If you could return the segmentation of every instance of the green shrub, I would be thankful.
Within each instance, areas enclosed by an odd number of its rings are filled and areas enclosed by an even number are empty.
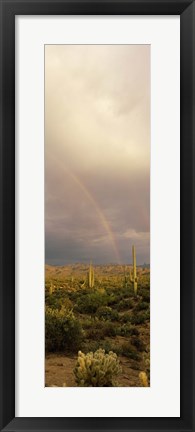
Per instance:
[[[65,309],[61,309],[60,311],[46,307],[45,318],[45,345],[46,351],[57,351],[66,350],[77,351],[82,340],[83,332],[79,321],[75,317],[72,311]]]
[[[46,306],[51,307],[53,309],[61,309],[62,305],[62,299],[56,297],[55,294],[50,295],[47,293],[46,292],[45,301]]]
[[[93,292],[93,293],[85,295],[79,297],[75,306],[75,310],[81,313],[86,314],[84,313],[88,314],[95,313],[99,307],[105,305],[106,303],[106,295],[102,294],[98,292]]]
[[[99,308],[98,308],[97,312],[97,316],[100,318],[104,318],[104,319],[113,321],[118,319],[118,313],[117,311],[112,309],[111,307],[107,306],[103,306]]]
[[[143,290],[142,288],[141,294],[143,301],[149,303],[150,301],[150,290],[146,288],[144,288]]]
[[[116,295],[112,293],[110,294],[107,293],[106,302],[106,303],[108,306],[112,306],[116,304],[118,301],[118,299]]]
[[[128,323],[124,324],[121,324],[123,325],[117,327],[116,330],[116,334],[121,336],[132,335],[138,336],[139,334],[139,332],[137,328]]]
[[[131,339],[131,344],[140,352],[144,351],[146,347],[146,346],[143,341],[139,338],[135,336],[132,336]]]
[[[125,310],[130,309],[134,306],[133,301],[132,299],[122,299],[118,304],[117,306],[116,304],[116,307],[118,311],[122,311]]]
[[[134,311],[138,311],[147,310],[149,308],[149,304],[146,302],[140,302],[135,306]]]
[[[101,349],[105,350],[106,353],[109,353],[109,351],[112,351],[116,353],[117,354],[121,354],[121,347],[117,344],[108,340],[100,340],[102,341],[94,340],[86,340],[81,344],[81,348],[84,353],[88,353],[90,351],[94,352],[99,349]]]
[[[91,326],[91,327],[87,329],[86,334],[87,339],[91,339],[98,340],[103,339],[107,336],[113,337],[116,335],[116,331],[115,326],[112,322],[106,321],[101,321],[94,321]]]
[[[136,314],[131,317],[131,320],[132,324],[142,324],[146,321],[150,319],[150,312],[148,309],[147,311],[142,313]]]
[[[112,337],[116,336],[116,328],[115,324],[114,324],[111,322],[104,322],[103,329],[104,336]]]
[[[140,355],[137,352],[135,348],[131,343],[127,342],[128,343],[124,343],[121,347],[121,354],[125,356],[134,360],[138,360],[137,361],[141,359]]]
[[[102,341],[101,344],[100,343],[100,341],[96,340],[87,340],[85,339],[81,345],[81,350],[86,354],[91,351],[94,352],[100,348],[100,346],[100,344],[102,348]],[[109,349],[110,351],[110,346]]]
[[[46,289],[45,296],[45,304],[53,309],[58,309],[59,311],[62,307],[64,308],[71,309],[73,308],[73,304],[72,302],[67,295],[66,291],[63,289],[56,288],[51,295],[49,292],[50,291]]]
[[[104,350],[100,349],[95,352],[96,353],[90,352],[86,354],[86,355],[80,351],[79,352],[76,366],[74,370],[77,385],[82,387],[111,387],[117,385],[114,381],[115,379],[121,371],[118,359],[116,353],[110,351],[107,355]]]
[[[132,317],[129,313],[125,313],[122,315],[120,315],[119,320],[121,323],[126,323],[131,322]]]
[[[98,340],[100,340],[104,338],[104,333],[102,328],[96,328],[92,327],[85,332],[86,336],[87,339]]]
[[[83,329],[92,329],[90,328],[94,326],[94,319],[93,319],[90,317],[82,317],[81,321]]]

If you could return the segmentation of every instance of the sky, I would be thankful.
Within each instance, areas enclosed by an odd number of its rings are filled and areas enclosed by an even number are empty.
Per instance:
[[[131,248],[135,245],[138,264],[150,263],[150,45],[45,45],[45,260],[48,265],[64,265],[78,263],[108,264],[113,263],[127,264],[132,262]]]

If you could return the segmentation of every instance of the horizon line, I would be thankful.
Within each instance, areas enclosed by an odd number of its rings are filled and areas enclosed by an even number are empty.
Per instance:
[[[76,265],[83,265],[87,266],[90,265],[90,261],[89,263],[79,262],[79,261],[77,262],[70,263],[64,264],[53,264],[45,263],[45,266],[58,267],[62,267]],[[96,264],[92,262],[92,265],[95,266],[107,266],[111,265],[122,266],[131,266],[134,264],[132,263],[112,263],[114,262],[106,263],[102,263]],[[145,266],[150,265],[150,262],[145,262],[141,264],[137,264],[137,267],[141,266]]]

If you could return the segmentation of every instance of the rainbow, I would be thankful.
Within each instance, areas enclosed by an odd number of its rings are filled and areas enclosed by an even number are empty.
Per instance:
[[[115,239],[114,234],[103,212],[89,190],[85,185],[82,180],[60,162],[55,159],[55,160],[70,177],[78,186],[82,191],[89,201],[93,206],[98,216],[102,226],[103,226],[106,232],[109,237],[111,245],[115,254],[116,261],[119,265],[121,262],[120,256],[118,251]]]
[[[100,208],[97,202],[89,191],[79,177],[75,175],[72,171],[66,170],[67,172],[70,176],[78,185],[95,209],[98,216],[101,222],[101,223],[109,237],[114,251],[117,262],[119,265],[121,261],[120,258],[116,244],[116,243],[113,232],[103,212]]]

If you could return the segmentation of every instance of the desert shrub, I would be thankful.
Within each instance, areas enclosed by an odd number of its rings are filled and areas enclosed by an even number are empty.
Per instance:
[[[117,311],[112,309],[111,307],[107,306],[103,306],[99,308],[98,308],[97,312],[97,316],[104,319],[113,321],[118,319],[118,313]]]
[[[95,352],[96,353],[90,352],[86,354],[86,355],[79,350],[76,366],[74,370],[77,385],[82,387],[111,387],[117,384],[114,381],[118,375],[121,371],[118,359],[116,353],[110,351],[107,355],[104,350],[100,349]]]
[[[106,353],[109,353],[109,351],[112,351],[119,355],[122,351],[120,346],[118,344],[108,340],[86,340],[81,344],[81,348],[84,353],[88,353],[90,351],[94,352],[99,349],[101,349],[105,350]]]
[[[53,309],[61,309],[62,305],[62,299],[58,298],[54,295],[46,295],[45,298],[45,302],[46,306],[51,307]]]
[[[105,322],[103,328],[104,336],[112,337],[116,336],[116,328],[115,324],[114,324],[111,322]]]
[[[134,326],[130,325],[132,324],[126,323],[128,324],[123,324],[117,327],[116,328],[116,334],[121,336],[132,335],[138,336],[139,334],[139,333],[138,329]]]
[[[45,292],[45,302],[46,306],[48,306],[54,309],[58,309],[59,310],[63,307],[68,309],[72,309],[73,308],[73,304],[71,300],[67,296],[66,290],[65,290],[62,288],[56,287],[51,295],[48,288]]]
[[[133,298],[134,297],[133,288],[130,286],[125,286],[121,287],[115,288],[114,293],[116,301],[119,302],[121,300],[131,297]],[[106,291],[109,293],[109,290]]]
[[[132,316],[128,313],[124,313],[123,315],[120,315],[119,320],[121,323],[126,323],[131,322],[131,320]]]
[[[117,296],[113,293],[109,294],[107,294],[106,299],[106,304],[109,306],[113,305],[118,301]]]
[[[128,343],[124,343],[121,347],[121,354],[131,359],[138,361],[141,359],[140,355],[136,350],[135,348],[131,343],[127,342]]]
[[[89,294],[81,296],[78,299],[74,309],[79,312],[84,314],[87,313],[92,314],[90,313],[95,313],[99,307],[105,305],[106,303],[106,295],[102,294],[101,294],[98,292],[94,292]]]
[[[61,309],[60,311],[46,307],[45,318],[45,345],[46,351],[59,351],[69,349],[67,350],[77,351],[81,342],[83,336],[83,332],[79,321],[75,317],[72,311],[65,309]]]
[[[146,302],[140,302],[135,306],[134,311],[138,311],[147,310],[149,308],[149,304]]]
[[[122,297],[123,298],[128,298],[131,297],[129,296],[134,297],[134,293],[133,286],[132,284],[128,284],[124,286],[121,291]]]
[[[150,319],[150,312],[149,310],[147,311],[142,313],[136,314],[131,317],[131,323],[134,324],[142,324],[146,321]]]
[[[107,286],[106,290],[108,297],[109,295],[112,299],[110,303],[109,302],[106,304],[114,304],[118,305],[119,301],[127,298],[129,299],[129,297],[133,296],[133,290],[131,293],[131,288],[129,287],[121,287],[123,286],[117,287],[113,287]]]
[[[112,322],[99,320],[97,321],[94,320],[94,321],[90,328],[87,329],[86,334],[87,339],[91,339],[98,340],[103,339],[107,336],[114,337],[116,334],[116,330],[115,326]]]
[[[101,287],[100,286],[97,290],[98,293],[101,294],[101,295],[106,293],[106,292],[105,288]]]
[[[146,347],[146,346],[142,340],[138,337],[136,336],[132,336],[131,339],[131,344],[140,352],[144,351]]]
[[[82,322],[82,327],[87,330],[87,329],[91,329],[92,326],[94,326],[94,321],[91,317],[87,317],[83,318],[82,316],[81,324]]]
[[[99,340],[103,339],[105,335],[104,334],[103,328],[97,328],[91,327],[93,328],[89,328],[86,332],[86,338],[89,339],[95,340]]]
[[[143,301],[149,303],[150,301],[150,290],[146,288],[143,288],[141,292],[142,297]]]
[[[69,298],[65,297],[62,301],[62,307],[66,309],[73,309],[73,304],[71,300]]]
[[[81,350],[86,354],[91,351],[94,352],[100,348],[100,341],[96,340],[87,340],[85,339],[81,345]],[[102,346],[102,341],[101,343],[101,348]],[[109,349],[110,351],[110,348]]]
[[[124,310],[131,309],[134,305],[132,299],[121,299],[123,300],[119,300],[121,301],[115,306],[118,311],[122,311]]]

